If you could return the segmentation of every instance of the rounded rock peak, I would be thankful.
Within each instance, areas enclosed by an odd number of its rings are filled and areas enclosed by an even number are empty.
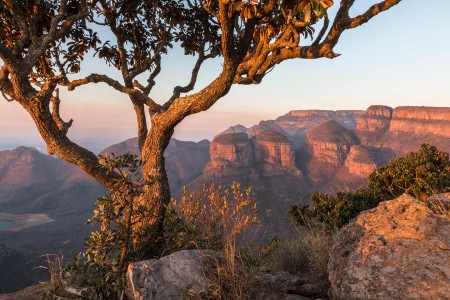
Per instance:
[[[247,134],[245,133],[239,132],[237,133],[230,133],[222,134],[218,136],[216,136],[212,142],[212,143],[225,145],[242,144],[249,143],[249,139]]]
[[[255,137],[256,141],[265,142],[284,143],[292,144],[291,143],[287,137],[282,134],[281,133],[270,130],[263,130],[265,131],[258,132]]]
[[[390,118],[392,117],[393,109],[392,107],[381,105],[372,105],[366,110],[365,115],[378,116],[380,116]]]
[[[344,128],[344,127],[337,122],[333,120],[328,121],[323,123],[306,132],[309,139],[326,142],[338,142],[342,143],[343,142],[353,144],[357,143],[356,139],[352,133]]]

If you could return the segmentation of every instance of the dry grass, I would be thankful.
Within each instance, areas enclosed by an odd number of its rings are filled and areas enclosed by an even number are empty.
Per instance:
[[[450,216],[450,206],[449,208],[450,202],[446,202],[438,200],[436,201],[428,202],[428,205],[431,210],[435,213],[437,214],[441,214],[446,216]]]
[[[185,241],[177,242],[182,245],[193,244],[200,248],[206,248],[220,251],[224,258],[217,262],[215,266],[205,274],[209,278],[210,284],[208,294],[189,294],[186,299],[243,299],[255,299],[256,276],[257,270],[249,267],[237,251],[236,239],[251,227],[259,224],[257,217],[258,207],[251,188],[242,191],[239,183],[234,182],[228,187],[212,182],[209,186],[205,185],[199,193],[193,193],[189,194],[185,192],[183,197],[178,201],[172,201],[171,206],[190,230],[184,237]]]
[[[277,293],[272,287],[262,283],[259,274],[260,270],[255,266],[248,265],[246,256],[242,256],[238,253],[232,257],[227,257],[227,254],[220,258],[215,260],[215,265],[211,268],[205,270],[205,275],[209,281],[208,291],[199,293],[192,292],[184,297],[185,300],[237,300],[269,299],[268,295],[272,296]]]
[[[318,279],[326,279],[328,275],[327,268],[330,252],[333,242],[333,235],[323,229],[316,227],[302,228],[295,234],[282,241],[276,240],[267,246],[266,253],[264,260],[264,265],[273,272],[284,271],[294,274],[303,274],[307,272]]]
[[[39,266],[35,268],[38,268],[45,269],[49,271],[50,277],[50,284],[53,290],[56,291],[61,290],[63,287],[63,283],[62,278],[63,268],[62,264],[63,258],[64,258],[62,254],[58,255],[59,254],[46,254],[42,256],[47,264],[47,266]]]

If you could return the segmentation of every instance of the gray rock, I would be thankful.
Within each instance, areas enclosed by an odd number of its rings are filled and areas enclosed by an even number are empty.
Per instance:
[[[326,296],[328,291],[329,286],[327,282],[320,281],[310,282],[305,282],[303,278],[284,271],[282,271],[275,274],[267,273],[263,272],[258,275],[259,282],[264,286],[269,286],[271,290],[275,291],[279,294],[283,294],[290,298],[296,297],[299,299],[303,299],[306,297],[313,297]]]
[[[362,213],[339,233],[333,246],[328,267],[332,294],[339,299],[450,299],[450,217],[434,213],[425,204],[408,195],[403,195],[396,199],[380,203],[378,207]]]
[[[158,300],[179,299],[188,294],[208,294],[209,280],[205,274],[207,270],[215,267],[220,259],[220,255],[216,252],[209,250],[183,250],[158,259],[153,259],[134,263],[129,266],[127,273],[132,294],[136,300]]]
[[[442,212],[443,210],[450,211],[450,193],[441,193],[443,194],[438,194],[430,196],[427,200],[428,205],[433,211],[438,212]]]

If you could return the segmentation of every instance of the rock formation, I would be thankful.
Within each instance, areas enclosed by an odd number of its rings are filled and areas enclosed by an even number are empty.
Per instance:
[[[262,131],[257,133],[253,138],[249,139],[248,135],[244,133],[234,133],[222,134],[216,137],[212,142],[210,146],[210,151],[211,161],[206,168],[206,172],[217,176],[221,176],[229,174],[252,173],[256,173],[263,176],[267,176],[288,174],[301,177],[301,172],[297,167],[295,163],[295,153],[291,142],[283,135],[277,132],[271,131]]]
[[[287,132],[293,136],[299,129],[309,129],[319,125],[329,120],[333,120],[339,123],[348,129],[353,129],[356,124],[356,120],[364,111],[352,110],[333,111],[325,110],[294,110],[285,115],[281,116],[276,119],[277,124]]]
[[[297,167],[295,163],[295,152],[291,142],[282,134],[272,131],[264,131],[257,134],[252,140],[254,151],[254,159],[256,164],[258,165],[265,175],[274,175],[278,174],[289,173],[295,176],[301,176],[301,172]]]
[[[380,203],[378,207],[362,213],[339,233],[333,246],[328,267],[332,293],[337,299],[448,299],[450,292],[450,217],[434,213],[422,202],[408,195],[403,195],[396,199]]]
[[[362,145],[355,145],[350,148],[350,152],[349,152],[345,161],[345,167],[348,169],[349,173],[357,176],[363,178],[367,178],[377,166],[374,160],[374,157],[372,153],[371,149],[368,148]]]
[[[307,132],[307,138],[305,143],[305,147],[307,154],[310,158],[306,166],[308,174],[310,180],[317,183],[318,182],[329,179],[340,167],[344,165],[345,160],[352,146],[358,143],[357,139],[352,132],[347,130],[341,125],[335,121],[331,120],[318,126]]]
[[[370,132],[384,132],[389,129],[392,117],[392,113],[393,109],[386,106],[376,105],[371,106],[358,118],[357,123],[355,130],[357,131]]]
[[[206,275],[208,271],[211,271],[218,265],[220,258],[219,254],[210,250],[185,250],[173,253],[158,260],[154,259],[133,263],[129,265],[127,273],[132,292],[132,299],[139,300],[155,300],[182,299],[187,296],[202,298],[201,295],[208,296],[210,281]]]
[[[227,134],[219,135],[210,143],[210,153],[211,161],[208,166],[207,169],[218,174],[226,173],[232,170],[251,167],[253,164],[253,149],[250,141],[246,133],[229,133]]]
[[[247,128],[241,125],[232,126],[218,135],[230,133],[237,133],[242,132],[247,133],[250,138],[263,131],[274,131],[282,134],[288,138],[293,144],[294,148],[298,148],[304,141],[306,137],[305,132],[327,121],[332,120],[337,122],[347,129],[352,129],[356,126],[357,118],[364,112],[359,110],[340,110],[336,111],[326,110],[293,110],[286,114],[277,118],[276,120],[268,120],[259,122],[258,124]]]
[[[258,125],[253,126],[248,129],[248,135],[252,137],[259,133],[266,131],[271,131],[279,133],[286,137],[290,137],[290,134],[280,127],[277,121],[271,120],[267,120],[269,121],[262,121],[258,123]]]
[[[407,133],[418,135],[435,135],[450,138],[450,108],[438,107],[398,107],[394,109],[390,126],[390,132]]]
[[[415,151],[421,144],[427,142],[433,144],[443,150],[450,151],[450,108],[428,107],[398,107],[394,109],[389,107],[376,105],[369,108],[358,120],[358,124],[355,131],[363,145],[377,148],[375,155],[378,164],[383,164],[395,157],[400,157],[411,151]]]

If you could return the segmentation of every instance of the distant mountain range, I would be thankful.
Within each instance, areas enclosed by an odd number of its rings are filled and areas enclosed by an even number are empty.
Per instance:
[[[249,128],[239,125],[233,126],[216,136],[213,141],[185,142],[172,139],[165,154],[170,185],[175,198],[179,198],[185,185],[188,191],[198,190],[204,182],[218,181],[222,183],[229,183],[234,180],[240,181],[244,186],[252,185],[259,204],[265,235],[279,233],[289,206],[297,202],[307,203],[309,194],[313,191],[336,192],[343,189],[353,189],[366,183],[366,178],[373,169],[384,164],[391,159],[418,149],[423,142],[432,143],[442,150],[450,153],[450,108],[412,107],[399,107],[394,109],[384,106],[371,106],[366,111],[348,110],[343,111],[305,110],[292,111],[274,120],[263,121]],[[10,151],[0,151],[0,212],[19,214],[44,213],[56,221],[15,232],[0,231],[0,244],[4,244],[3,249],[12,249],[16,256],[26,257],[26,266],[36,262],[36,258],[42,254],[63,252],[67,258],[83,248],[83,241],[91,229],[83,225],[87,218],[91,216],[94,200],[106,192],[102,187],[76,167],[30,148],[20,147]],[[101,154],[130,152],[138,154],[137,139],[131,139],[104,149]],[[5,285],[0,282],[0,293],[23,287],[27,281]],[[0,270],[5,262],[0,254]]]

